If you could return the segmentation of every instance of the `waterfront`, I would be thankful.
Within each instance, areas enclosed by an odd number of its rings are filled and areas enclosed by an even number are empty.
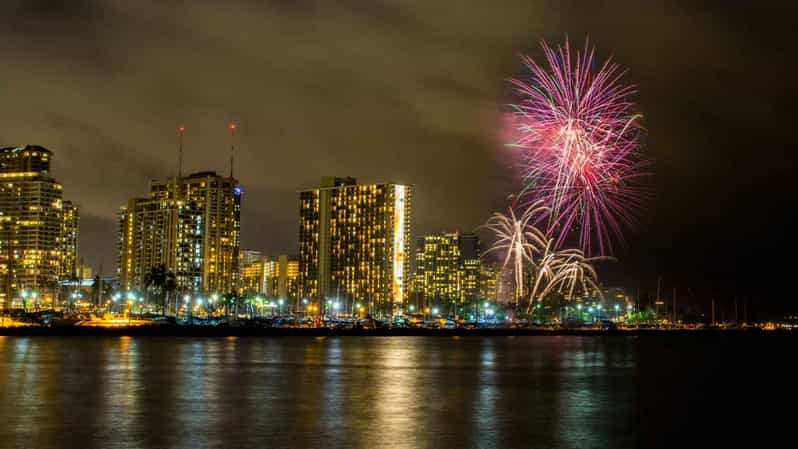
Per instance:
[[[632,447],[671,446],[700,431],[703,441],[738,438],[754,432],[760,419],[775,425],[774,392],[787,404],[793,390],[784,356],[795,344],[790,335],[724,335],[623,337],[591,336],[483,337],[303,337],[289,338],[97,337],[0,337],[0,447],[164,448],[345,447],[361,448],[384,447]],[[740,387],[756,385],[742,396]]]

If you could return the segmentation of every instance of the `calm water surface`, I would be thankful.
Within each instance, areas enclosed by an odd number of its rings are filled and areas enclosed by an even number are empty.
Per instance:
[[[29,448],[69,447],[84,448],[365,448],[656,447],[672,447],[700,438],[706,441],[755,435],[764,420],[776,427],[774,403],[794,398],[795,377],[786,364],[794,355],[792,339],[756,337],[466,337],[190,338],[0,337],[0,447]]]

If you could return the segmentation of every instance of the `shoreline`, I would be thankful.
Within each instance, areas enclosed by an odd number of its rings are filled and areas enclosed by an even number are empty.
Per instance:
[[[339,336],[364,337],[418,336],[456,337],[543,336],[603,336],[626,337],[649,336],[686,336],[729,335],[788,336],[794,333],[783,330],[767,331],[755,329],[717,329],[683,330],[647,329],[631,330],[557,329],[509,329],[495,328],[473,329],[429,329],[407,328],[353,329],[310,328],[266,328],[226,326],[222,327],[145,325],[141,326],[100,327],[66,326],[43,327],[43,326],[0,327],[0,336],[74,336],[78,337],[105,336],[132,336],[197,337],[217,338],[232,337],[331,337]]]

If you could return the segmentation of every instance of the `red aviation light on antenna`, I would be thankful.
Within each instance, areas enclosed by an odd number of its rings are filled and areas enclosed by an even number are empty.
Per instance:
[[[231,130],[235,130],[237,126],[236,125],[235,123],[230,123],[229,127]]]
[[[184,133],[185,129],[185,128],[186,127],[183,126],[179,127],[179,131],[182,135]]]

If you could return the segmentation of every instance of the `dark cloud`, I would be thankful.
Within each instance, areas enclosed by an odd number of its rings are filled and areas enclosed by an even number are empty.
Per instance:
[[[226,170],[229,141],[225,126],[231,120],[239,121],[237,173],[246,189],[243,224],[243,244],[273,253],[295,251],[296,190],[313,186],[323,174],[353,175],[364,181],[397,180],[417,185],[414,232],[476,227],[493,211],[502,208],[515,183],[498,138],[499,113],[508,93],[505,79],[517,73],[519,52],[538,54],[538,40],[589,37],[603,56],[613,55],[640,89],[639,102],[648,129],[647,150],[656,160],[655,193],[642,232],[633,235],[608,279],[649,286],[659,273],[682,285],[753,287],[759,282],[741,279],[755,264],[750,257],[773,254],[783,241],[779,236],[795,221],[783,211],[794,193],[789,171],[795,165],[793,113],[795,62],[790,21],[796,12],[791,3],[652,1],[410,1],[226,1],[19,1],[5,2],[0,20],[0,99],[0,144],[39,143],[55,150],[56,175],[65,185],[66,195],[83,206],[85,230],[81,249],[91,263],[113,266],[114,213],[127,197],[145,192],[148,178],[167,176],[175,171],[177,126],[186,125],[187,170]]]

